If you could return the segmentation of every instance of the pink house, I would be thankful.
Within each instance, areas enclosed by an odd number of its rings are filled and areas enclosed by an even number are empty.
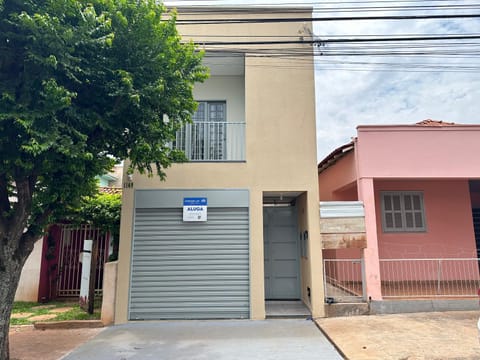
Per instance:
[[[320,201],[363,201],[365,216],[366,248],[324,249],[324,259],[362,259],[363,267],[364,296],[374,300],[382,300],[390,295],[398,297],[426,297],[430,295],[475,296],[479,285],[480,216],[480,125],[461,125],[431,120],[426,120],[414,125],[357,126],[357,138],[337,149],[318,164]],[[405,288],[403,292],[393,291],[400,284]]]

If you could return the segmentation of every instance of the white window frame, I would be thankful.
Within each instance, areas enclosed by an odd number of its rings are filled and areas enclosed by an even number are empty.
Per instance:
[[[388,233],[417,232],[427,232],[425,211],[423,191],[382,191],[380,194],[381,205],[382,225],[383,232]],[[400,209],[393,209],[387,210],[385,207],[385,196],[398,196],[400,201]],[[406,203],[405,199],[409,196],[414,196],[419,198],[419,203],[420,209],[406,209]],[[392,215],[393,226],[387,226],[387,213]],[[413,222],[413,226],[407,226],[407,214],[411,214]],[[415,215],[419,215],[420,213],[422,226],[415,224]],[[400,216],[401,226],[395,223],[395,213]]]
[[[207,161],[211,160],[222,161],[227,161],[227,129],[226,125],[227,119],[227,112],[226,101],[217,101],[197,101],[199,105],[199,109],[195,113],[192,119],[194,124],[204,124],[203,135],[201,143],[196,145],[201,145],[201,149],[190,148],[190,154],[192,157],[191,161]],[[219,120],[211,117],[211,106],[221,106],[223,111],[223,118]],[[193,156],[196,150],[201,150],[203,157]],[[200,107],[203,106],[203,114],[200,114]],[[192,143],[188,144],[192,147]],[[213,133],[210,131],[214,129]]]
[[[227,146],[227,106],[225,101],[197,101],[199,105],[197,111],[192,115],[192,124],[187,124],[182,129],[177,132],[177,141],[181,144],[179,148],[184,151],[187,158],[193,162],[228,161]],[[223,113],[221,120],[211,118],[210,107],[219,105],[222,107]]]
[[[189,162],[245,162],[245,121],[238,122],[228,121],[227,116],[227,101],[223,100],[197,100],[199,107],[197,111],[193,114],[192,123],[186,125],[176,133],[176,139],[172,143],[172,147],[184,152]],[[215,112],[212,106],[220,106],[222,111],[218,112],[216,117],[211,115]],[[223,116],[217,116],[222,113]]]

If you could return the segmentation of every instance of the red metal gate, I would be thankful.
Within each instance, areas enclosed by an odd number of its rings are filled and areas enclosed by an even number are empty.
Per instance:
[[[97,266],[95,284],[95,294],[98,295],[102,293],[103,269],[104,264],[108,259],[110,236],[108,233],[103,233],[100,229],[85,225],[78,226],[61,224],[60,226],[61,230],[58,269],[58,273],[56,291],[56,297],[79,297],[80,293],[81,273],[82,265],[80,261],[80,254],[83,248],[84,240],[90,239],[94,241],[98,241],[98,247]]]

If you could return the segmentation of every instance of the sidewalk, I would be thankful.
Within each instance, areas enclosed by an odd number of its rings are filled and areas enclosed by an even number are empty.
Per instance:
[[[479,315],[479,311],[457,311],[455,312],[439,312],[345,317],[316,319],[317,323],[321,328],[349,360],[373,360],[377,359],[388,360],[415,360],[480,359],[480,346],[478,336],[477,323]]]
[[[21,326],[15,326],[11,327],[9,332],[10,342],[10,356],[11,360],[56,360],[61,358],[83,343],[91,339],[103,330],[103,328],[63,329],[43,330],[38,330],[34,329],[33,325],[25,325]]]
[[[480,347],[478,338],[477,321],[480,314],[476,311],[458,311],[450,312],[418,313],[362,316],[316,319],[317,323],[343,354],[350,360],[427,360],[480,359]],[[110,333],[121,330],[123,326],[106,329],[34,330],[32,326],[11,328],[11,359],[36,360],[55,360],[67,354],[89,339],[95,353],[95,344]],[[251,347],[239,337],[236,331],[223,333],[229,337],[231,344],[235,344],[245,351]],[[236,321],[238,328],[248,327],[249,320]],[[197,338],[196,332],[189,332],[191,342],[201,341],[201,337]],[[285,333],[295,337],[304,336],[290,328]],[[253,324],[260,327],[267,326],[266,322],[254,321]],[[151,334],[147,332],[145,339],[136,338],[137,343],[145,342]],[[67,358],[75,359],[79,349]],[[185,326],[190,326],[194,322],[184,321]],[[203,337],[210,334],[201,332]],[[160,347],[156,351],[166,351]],[[276,345],[269,348],[276,349]],[[99,332],[102,336],[96,337]],[[101,345],[97,350],[101,351]],[[279,344],[285,343],[286,339]]]

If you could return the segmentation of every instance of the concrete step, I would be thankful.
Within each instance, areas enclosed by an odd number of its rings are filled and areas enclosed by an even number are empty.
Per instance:
[[[334,303],[330,304],[325,304],[325,317],[343,317],[365,315],[369,315],[370,311],[369,304],[365,303]]]

